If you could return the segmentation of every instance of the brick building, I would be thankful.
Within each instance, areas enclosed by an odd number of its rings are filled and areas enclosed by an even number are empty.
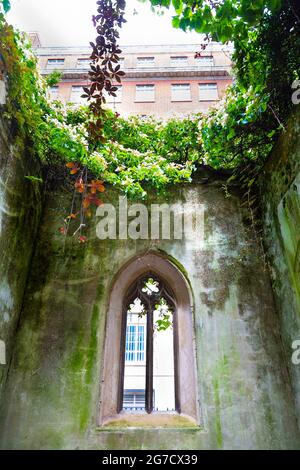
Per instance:
[[[199,58],[195,58],[195,52],[199,51],[199,45],[180,45],[122,46],[122,69],[127,73],[118,89],[117,98],[108,97],[108,105],[125,117],[131,114],[146,115],[154,115],[158,117],[167,118],[173,115],[184,115],[206,110],[217,103],[224,93],[227,86],[232,82],[231,69],[230,49],[217,43],[211,43]],[[35,48],[42,74],[46,75],[56,70],[62,72],[62,78],[59,84],[50,90],[51,96],[64,102],[81,102],[82,87],[88,83],[88,78],[90,47],[42,47],[31,33],[31,40],[38,46]]]

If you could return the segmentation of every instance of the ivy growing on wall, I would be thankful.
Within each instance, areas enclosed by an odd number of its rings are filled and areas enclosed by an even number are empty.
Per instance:
[[[7,80],[9,96],[4,112],[6,117],[14,126],[17,138],[27,142],[44,165],[44,180],[52,179],[65,180],[70,172],[74,179],[72,186],[81,203],[79,211],[72,207],[62,231],[68,230],[70,219],[79,218],[79,241],[85,241],[82,232],[84,218],[89,216],[92,206],[101,205],[105,182],[111,184],[133,197],[145,198],[150,187],[163,191],[170,184],[178,184],[191,181],[194,170],[204,164],[216,169],[230,169],[245,188],[245,193],[251,205],[250,191],[279,134],[284,128],[293,107],[291,99],[293,82],[300,78],[299,40],[300,36],[299,4],[294,0],[252,2],[248,1],[200,2],[173,2],[177,12],[173,22],[176,27],[204,32],[208,37],[225,41],[232,40],[235,44],[234,58],[236,79],[219,106],[208,113],[162,122],[153,118],[122,118],[105,107],[105,94],[116,94],[115,84],[121,81],[123,74],[119,65],[118,29],[124,22],[125,0],[98,0],[96,13],[93,19],[97,34],[96,41],[91,44],[91,57],[90,86],[82,90],[87,99],[87,106],[64,105],[50,102],[47,95],[47,87],[56,77],[50,77],[47,82],[39,76],[35,58],[26,39],[5,22],[4,14],[0,12],[0,55]],[[170,6],[171,1],[147,0],[153,5]],[[3,12],[9,8],[8,2],[2,1]]]

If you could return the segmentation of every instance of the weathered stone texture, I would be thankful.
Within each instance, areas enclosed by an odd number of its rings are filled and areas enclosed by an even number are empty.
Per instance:
[[[281,334],[289,373],[292,382],[299,425],[300,427],[300,365],[293,364],[291,359],[293,352],[292,345],[295,340],[300,340],[300,114],[299,109],[291,119],[286,131],[282,135],[272,156],[265,167],[261,180],[265,245],[269,260],[273,288],[279,317]]]
[[[81,245],[72,239],[64,241],[58,230],[61,224],[61,214],[68,212],[69,203],[64,193],[57,193],[48,198],[44,211],[17,336],[2,415],[2,447],[25,448],[146,448],[150,449],[253,448],[296,448],[300,446],[289,379],[282,354],[279,329],[268,274],[264,267],[259,247],[251,230],[243,224],[243,214],[237,193],[227,198],[221,186],[223,182],[216,181],[170,189],[169,202],[183,201],[202,204],[205,208],[205,237],[203,242],[197,239],[193,241],[165,240],[150,242],[143,240],[98,240],[95,231],[96,219],[91,220],[87,244]],[[150,249],[166,255],[186,276],[194,294],[194,317],[197,352],[199,396],[202,419],[199,429],[156,430],[97,429],[101,375],[101,361],[104,343],[107,307],[113,278],[126,262]],[[110,188],[105,197],[116,205],[119,194]],[[160,200],[153,195],[150,202]]]
[[[299,170],[299,129],[294,121],[265,169],[263,198],[266,241],[272,268],[272,277],[279,315],[276,313],[270,279],[257,238],[246,222],[245,209],[241,206],[239,193],[234,189],[229,198],[222,188],[224,182],[217,174],[201,182],[169,188],[167,199],[169,203],[185,202],[191,205],[201,204],[205,211],[204,239],[190,240],[99,240],[96,235],[97,218],[90,219],[87,244],[79,244],[72,236],[66,239],[58,232],[63,219],[70,209],[70,195],[64,191],[52,192],[44,201],[41,221],[41,186],[23,178],[38,171],[26,149],[14,145],[7,129],[0,127],[1,174],[0,187],[0,241],[1,251],[0,274],[0,336],[7,344],[9,370],[0,364],[1,384],[6,384],[1,397],[0,426],[0,447],[30,449],[74,448],[99,449],[300,449],[300,439],[297,418],[300,408],[299,395],[299,369],[290,364],[291,340],[299,337],[299,301],[296,240],[299,233],[299,182],[296,178]],[[99,394],[102,375],[102,362],[108,306],[111,288],[116,275],[126,263],[150,250],[164,256],[182,272],[191,287],[194,299],[193,318],[195,329],[198,393],[201,420],[200,427],[163,429],[98,428]],[[105,201],[118,205],[118,191],[108,188]],[[148,204],[166,202],[166,198],[152,193]]]
[[[25,179],[26,175],[37,175],[38,165],[32,161],[30,153],[26,147],[16,140],[12,133],[14,127],[8,128],[0,121],[0,340],[5,344],[6,356],[6,365],[0,365],[0,399],[2,392],[2,388],[5,382],[11,358],[15,333],[20,314],[30,262],[32,255],[41,212],[41,188]],[[4,109],[0,107],[0,113]]]

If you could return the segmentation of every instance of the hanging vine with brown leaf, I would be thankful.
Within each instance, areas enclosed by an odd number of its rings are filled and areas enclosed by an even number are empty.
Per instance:
[[[97,32],[96,41],[90,43],[92,50],[89,75],[90,85],[83,88],[84,93],[82,97],[88,99],[91,118],[87,123],[87,127],[89,136],[90,150],[93,151],[99,143],[104,143],[103,127],[105,116],[105,110],[103,106],[106,102],[106,94],[115,97],[118,89],[117,84],[121,84],[121,79],[125,74],[119,65],[121,50],[118,44],[119,36],[119,30],[126,21],[124,17],[126,4],[125,0],[97,0],[97,14],[91,17]],[[70,228],[71,222],[79,219],[79,224],[72,236],[78,236],[79,243],[84,243],[88,240],[81,232],[86,226],[86,217],[92,217],[92,207],[103,205],[103,201],[98,197],[98,193],[103,193],[105,189],[103,181],[95,179],[89,179],[88,171],[86,167],[81,168],[77,163],[70,162],[66,164],[72,175],[76,175],[76,180],[74,184],[74,193],[71,210],[64,222],[64,226],[60,228],[60,232],[66,236]],[[78,212],[74,211],[76,194],[81,195],[80,208]]]

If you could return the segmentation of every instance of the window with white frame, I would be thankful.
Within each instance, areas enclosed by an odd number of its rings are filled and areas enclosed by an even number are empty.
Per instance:
[[[121,85],[118,85],[117,87],[117,91],[115,91],[116,97],[106,94],[106,99],[107,103],[118,103],[122,102],[122,90],[123,90]]]
[[[190,84],[186,83],[182,83],[178,84],[172,84],[171,87],[171,100],[174,101],[190,101],[191,99],[191,89]]]
[[[199,100],[202,101],[214,101],[219,99],[217,83],[202,83],[200,84],[199,85]]]
[[[49,88],[50,99],[55,100],[59,99],[58,98],[59,91],[59,87],[57,86],[53,86]]]
[[[186,56],[171,56],[171,66],[180,66],[178,67],[186,66],[188,63],[188,57]]]
[[[123,409],[126,410],[144,410],[145,408],[145,390],[141,389],[134,390],[130,389],[126,390],[124,390],[123,403]]]
[[[195,59],[197,65],[200,66],[213,66],[214,64],[214,60],[213,56],[208,55],[206,56],[200,56]]]
[[[140,315],[143,311],[142,305],[135,301],[128,315],[127,325],[126,330],[126,339],[125,358],[125,362],[135,363],[143,363],[145,360],[145,337],[146,333],[145,328],[146,325],[145,318]]]
[[[137,102],[154,102],[155,100],[155,88],[154,84],[142,84],[140,85],[136,85],[136,89],[135,100]]]
[[[62,68],[64,67],[65,59],[63,58],[54,58],[52,59],[48,59],[47,64],[47,68],[57,69],[58,68]]]
[[[140,362],[144,361],[145,355],[145,350],[144,346],[145,342],[145,329],[144,325],[127,325],[126,342],[126,349],[125,362]]]
[[[137,66],[140,67],[149,67],[154,66],[155,61],[154,57],[138,57],[137,60]]]
[[[77,86],[72,86],[70,101],[73,103],[83,103],[87,101],[85,99],[81,97],[84,93],[82,86],[79,86],[75,85]]]
[[[88,69],[90,68],[91,60],[90,58],[78,58],[77,61],[77,68],[80,69]]]

